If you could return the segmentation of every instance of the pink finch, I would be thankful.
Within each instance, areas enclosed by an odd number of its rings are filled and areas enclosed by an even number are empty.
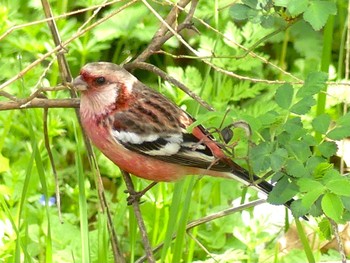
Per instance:
[[[86,64],[80,71],[80,75],[75,79],[73,84],[77,90],[81,90],[81,98],[80,113],[83,126],[88,136],[97,147],[111,160],[122,169],[139,177],[154,181],[175,181],[187,175],[208,175],[218,177],[233,178],[248,185],[252,185],[267,194],[271,191],[273,186],[265,181],[254,183],[259,177],[250,174],[244,169],[227,157],[219,145],[202,126],[196,126],[190,134],[186,129],[195,121],[189,115],[161,94],[151,89],[142,83],[131,74],[119,66],[111,63],[103,62]]]

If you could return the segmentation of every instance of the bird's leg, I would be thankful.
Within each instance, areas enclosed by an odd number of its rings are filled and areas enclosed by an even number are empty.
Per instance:
[[[127,203],[128,205],[132,205],[135,202],[139,202],[142,196],[149,190],[157,184],[157,182],[152,182],[152,183],[147,186],[147,187],[140,191],[137,191],[131,192],[127,190],[124,191],[124,192],[129,194],[129,196],[127,198]]]

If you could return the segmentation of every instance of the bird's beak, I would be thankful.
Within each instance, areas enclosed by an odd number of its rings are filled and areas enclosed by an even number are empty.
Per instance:
[[[88,87],[87,83],[83,80],[81,76],[79,76],[75,78],[73,82],[73,86],[75,90],[80,91],[85,91],[89,88]]]

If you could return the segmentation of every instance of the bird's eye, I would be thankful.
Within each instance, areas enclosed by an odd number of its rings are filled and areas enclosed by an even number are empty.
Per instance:
[[[103,77],[98,77],[95,79],[95,83],[99,85],[101,85],[105,83],[106,81],[107,80]]]

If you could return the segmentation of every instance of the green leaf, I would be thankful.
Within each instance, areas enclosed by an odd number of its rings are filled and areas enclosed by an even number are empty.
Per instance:
[[[324,213],[329,217],[336,221],[337,222],[339,222],[343,213],[343,211],[344,207],[340,198],[340,197],[332,193],[326,193],[323,197],[321,203],[322,208]]]
[[[278,112],[272,111],[270,111],[260,116],[260,120],[263,125],[269,125],[274,123],[280,119],[280,114],[276,113]]]
[[[308,0],[299,0],[297,1],[289,1],[288,6],[287,4],[287,9],[292,16],[296,16],[302,13],[307,9],[308,5]]]
[[[254,9],[257,8],[258,2],[257,0],[242,0],[242,3],[248,6],[249,6],[249,7]]]
[[[9,159],[0,154],[0,173],[3,172],[8,171],[10,167],[9,166]]]
[[[327,162],[324,162],[320,163],[314,168],[313,175],[314,178],[321,178],[328,174],[330,174],[329,171],[332,171],[333,166],[334,165]]]
[[[306,114],[310,110],[313,105],[315,105],[315,100],[313,97],[309,96],[305,97],[300,100],[295,104],[294,104],[290,110],[292,112],[296,114],[302,115]]]
[[[326,23],[328,19],[329,15],[334,15],[337,13],[337,9],[335,3],[330,1],[311,1],[309,6],[306,11],[305,11],[303,16],[305,21],[309,22],[313,28],[313,29],[317,31],[321,29]]]
[[[324,188],[313,188],[312,186],[312,190],[305,194],[302,199],[302,205],[306,207],[304,208],[310,209],[311,207],[316,201],[324,192]]]
[[[300,117],[295,117],[287,120],[288,121],[284,124],[284,128],[291,136],[291,138],[289,139],[296,140],[305,135],[306,135],[307,131],[303,127],[303,125]]]
[[[346,114],[342,116],[336,121],[337,125],[346,126],[350,126],[350,112],[346,113]]]
[[[292,154],[302,162],[305,162],[312,154],[308,144],[305,143],[307,142],[301,141],[291,141],[287,146],[286,144],[287,149],[291,151]]]
[[[341,199],[344,206],[346,210],[350,211],[350,197],[345,196],[341,196]]]
[[[324,157],[328,158],[336,154],[338,148],[336,143],[332,141],[325,141],[319,145],[317,147],[320,152]]]
[[[294,91],[292,85],[287,83],[288,84],[284,84],[277,89],[275,97],[276,102],[281,108],[285,109],[289,109],[289,108],[291,105],[293,97]]]
[[[287,161],[286,166],[286,172],[290,175],[297,178],[302,177],[308,176],[309,174],[307,170],[304,166],[300,161],[293,159],[291,159]]]
[[[252,164],[253,170],[256,173],[263,171],[264,171],[270,167],[270,156],[269,158],[271,151],[271,144],[266,143],[262,143],[252,149],[250,153],[250,160],[252,160]]]
[[[325,186],[333,193],[337,195],[346,196],[350,197],[350,182],[347,178],[343,177],[341,177],[341,178],[327,182]]]
[[[328,78],[327,74],[323,72],[311,72],[307,77],[304,83],[304,84],[297,93],[296,96],[300,98],[304,98],[304,97],[313,95],[318,93],[323,89],[326,87],[326,82]]]
[[[302,204],[302,200],[298,199],[300,200],[293,201],[291,205],[291,209],[293,216],[297,218],[305,215],[309,213],[309,209],[308,209]]]
[[[244,20],[248,19],[249,15],[249,11],[252,9],[246,5],[237,3],[239,4],[234,4],[234,5],[230,7],[229,13],[231,17],[235,20]]]
[[[278,6],[287,7],[289,3],[291,0],[275,0],[274,3],[275,6]]]
[[[335,128],[326,134],[326,135],[329,139],[336,140],[341,140],[349,136],[350,136],[350,131],[349,127],[345,126],[343,126]]]
[[[316,189],[320,189],[324,190],[325,188],[323,184],[318,181],[308,178],[302,178],[298,180],[297,185],[299,186],[300,192],[305,193],[306,193],[312,190]]]
[[[285,162],[288,155],[287,151],[285,149],[279,148],[270,155],[271,167],[273,171],[278,171],[281,169]]]
[[[321,222],[319,222],[318,226],[324,237],[328,240],[330,240],[332,236],[332,230],[331,225],[328,219],[324,218]]]
[[[315,131],[320,133],[322,134],[326,134],[326,131],[327,133],[331,121],[331,117],[327,114],[322,114],[318,116],[312,121],[312,126],[315,130]]]
[[[292,199],[298,192],[298,187],[293,183],[289,182],[287,178],[283,177],[282,179],[278,181],[269,195],[267,201],[272,204],[283,204]]]

